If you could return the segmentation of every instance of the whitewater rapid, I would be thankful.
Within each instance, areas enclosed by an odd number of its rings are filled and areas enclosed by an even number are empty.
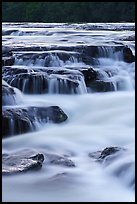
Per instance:
[[[111,80],[115,83],[120,80],[119,90],[115,87],[115,91],[105,92],[92,92],[87,93],[85,86],[83,85],[79,94],[32,94],[34,95],[20,93],[20,102],[15,106],[19,107],[32,105],[45,107],[49,105],[57,105],[68,115],[68,120],[61,124],[37,124],[37,131],[6,138],[2,139],[2,151],[7,153],[26,148],[38,149],[40,151],[46,151],[50,153],[55,153],[63,155],[69,155],[69,158],[74,161],[76,168],[71,168],[60,166],[47,166],[46,159],[41,169],[36,172],[28,172],[24,174],[19,174],[2,178],[2,198],[3,202],[87,202],[135,202],[135,196],[134,185],[131,185],[135,175],[135,87],[134,89],[135,66],[134,62],[130,64],[123,62],[121,58],[112,58],[110,54],[107,58],[99,57],[99,64],[95,65],[96,69],[106,70],[113,70],[115,73]],[[101,150],[113,146],[125,148],[128,151],[115,161],[106,166],[96,162],[88,156],[90,153]],[[129,168],[124,170],[120,176],[116,173],[122,165],[131,164]],[[36,24],[33,29],[29,28],[36,36],[34,30],[43,32],[45,26],[41,23],[41,28],[37,28]],[[110,33],[114,32],[117,38],[119,31],[100,31],[109,38]],[[82,39],[89,40],[88,31],[82,31]],[[65,29],[61,27],[57,29],[55,24],[55,33],[59,34],[60,29]],[[12,34],[13,40],[18,42],[18,36]],[[73,65],[77,66],[82,63],[73,62]],[[6,40],[5,44],[11,44],[10,40]],[[26,42],[31,37],[29,36],[26,38]],[[54,35],[54,41],[58,37]],[[63,64],[63,66],[68,66],[68,64]],[[50,31],[54,31],[54,27]],[[74,33],[79,31],[74,30]],[[15,24],[16,27],[20,26]],[[131,31],[127,31],[129,34]]]

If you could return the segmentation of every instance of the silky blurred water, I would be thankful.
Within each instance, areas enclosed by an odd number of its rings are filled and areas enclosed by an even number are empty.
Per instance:
[[[103,70],[107,68],[115,73],[112,77],[114,85],[117,81],[121,81],[119,90],[115,89],[113,92],[97,93],[87,93],[85,86],[83,84],[79,93],[75,95],[71,94],[52,94],[52,93],[37,95],[21,94],[19,106],[33,105],[38,106],[57,105],[61,107],[68,116],[68,120],[61,124],[38,124],[38,131],[7,138],[2,140],[2,151],[8,153],[25,148],[33,148],[42,151],[61,154],[62,155],[69,155],[69,158],[73,160],[76,165],[76,168],[71,168],[53,165],[47,165],[46,160],[43,164],[43,167],[38,172],[30,172],[2,178],[2,202],[9,202],[74,202],[134,202],[135,198],[134,185],[131,185],[135,175],[135,90],[134,86],[135,78],[135,63],[127,63],[122,60],[119,53],[118,58],[110,54],[106,57],[100,56],[99,63],[95,68]],[[18,33],[3,37],[3,44],[11,46],[11,44],[15,47],[22,43],[30,45],[32,40],[34,46],[36,41],[43,45],[43,43],[54,44],[59,44],[60,38],[68,38],[70,47],[77,38],[81,41],[88,42],[96,44],[97,38],[99,42],[106,44],[107,39],[112,42],[112,39],[116,41],[121,36],[130,35],[135,33],[129,29],[121,31],[99,30],[83,30],[78,24],[68,27],[63,24],[51,25],[51,28],[46,28],[46,24],[3,24],[3,29],[7,29],[16,27],[19,31],[26,32],[19,37]],[[116,146],[128,149],[126,153],[108,166],[102,165],[96,162],[88,156],[89,153],[103,149],[111,146]],[[119,175],[117,175],[119,168],[126,165],[130,166]],[[69,64],[77,67],[82,64],[74,61]],[[60,33],[66,31],[72,32],[68,36]],[[107,26],[118,27],[118,24],[106,25]],[[124,41],[125,44],[129,44],[129,41]],[[68,63],[62,65],[68,67]],[[52,35],[45,35],[45,31],[47,33]],[[28,30],[31,34],[27,34]],[[78,37],[81,33],[82,37]]]

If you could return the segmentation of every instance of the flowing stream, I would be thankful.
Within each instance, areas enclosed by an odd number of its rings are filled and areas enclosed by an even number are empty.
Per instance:
[[[59,106],[66,114],[68,118],[64,123],[56,124],[51,122],[45,123],[42,121],[35,120],[36,129],[25,133],[16,135],[14,131],[14,120],[11,119],[9,127],[12,134],[2,139],[2,149],[3,153],[9,153],[27,148],[53,153],[60,155],[67,155],[75,164],[74,168],[58,165],[50,165],[44,160],[42,168],[38,171],[34,171],[2,177],[2,202],[69,202],[131,202],[135,202],[135,188],[134,184],[135,170],[135,68],[135,62],[124,57],[124,50],[127,46],[135,56],[134,24],[130,23],[66,24],[23,23],[2,23],[2,46],[12,50],[13,63],[9,65],[4,60],[3,72],[3,76],[4,83],[14,87],[16,95],[14,99],[15,103],[11,101],[12,106],[8,104],[3,107],[8,108],[18,108],[32,106],[38,107],[55,106]],[[99,163],[89,156],[90,153],[100,151],[107,147],[116,147],[125,148],[126,152],[108,165],[104,163]],[[94,83],[89,82],[80,70],[87,70],[91,68],[97,73],[97,77]]]

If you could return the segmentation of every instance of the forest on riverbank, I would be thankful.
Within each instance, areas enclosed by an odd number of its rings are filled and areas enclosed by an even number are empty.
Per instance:
[[[134,22],[135,18],[135,2],[2,2],[2,21],[5,22],[41,22],[50,23],[54,22],[59,23],[66,22],[70,23],[95,22]]]

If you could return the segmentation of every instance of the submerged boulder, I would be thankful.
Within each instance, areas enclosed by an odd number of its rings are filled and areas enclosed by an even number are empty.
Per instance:
[[[21,150],[14,153],[6,153],[2,154],[2,174],[5,175],[12,175],[12,174],[25,172],[31,170],[37,170],[41,168],[44,160],[44,156],[43,154],[33,150],[25,149],[23,150]]]
[[[73,161],[67,158],[68,157],[63,155],[63,156],[57,154],[49,153],[45,153],[46,160],[49,164],[62,166],[69,167],[75,167],[75,165]]]

